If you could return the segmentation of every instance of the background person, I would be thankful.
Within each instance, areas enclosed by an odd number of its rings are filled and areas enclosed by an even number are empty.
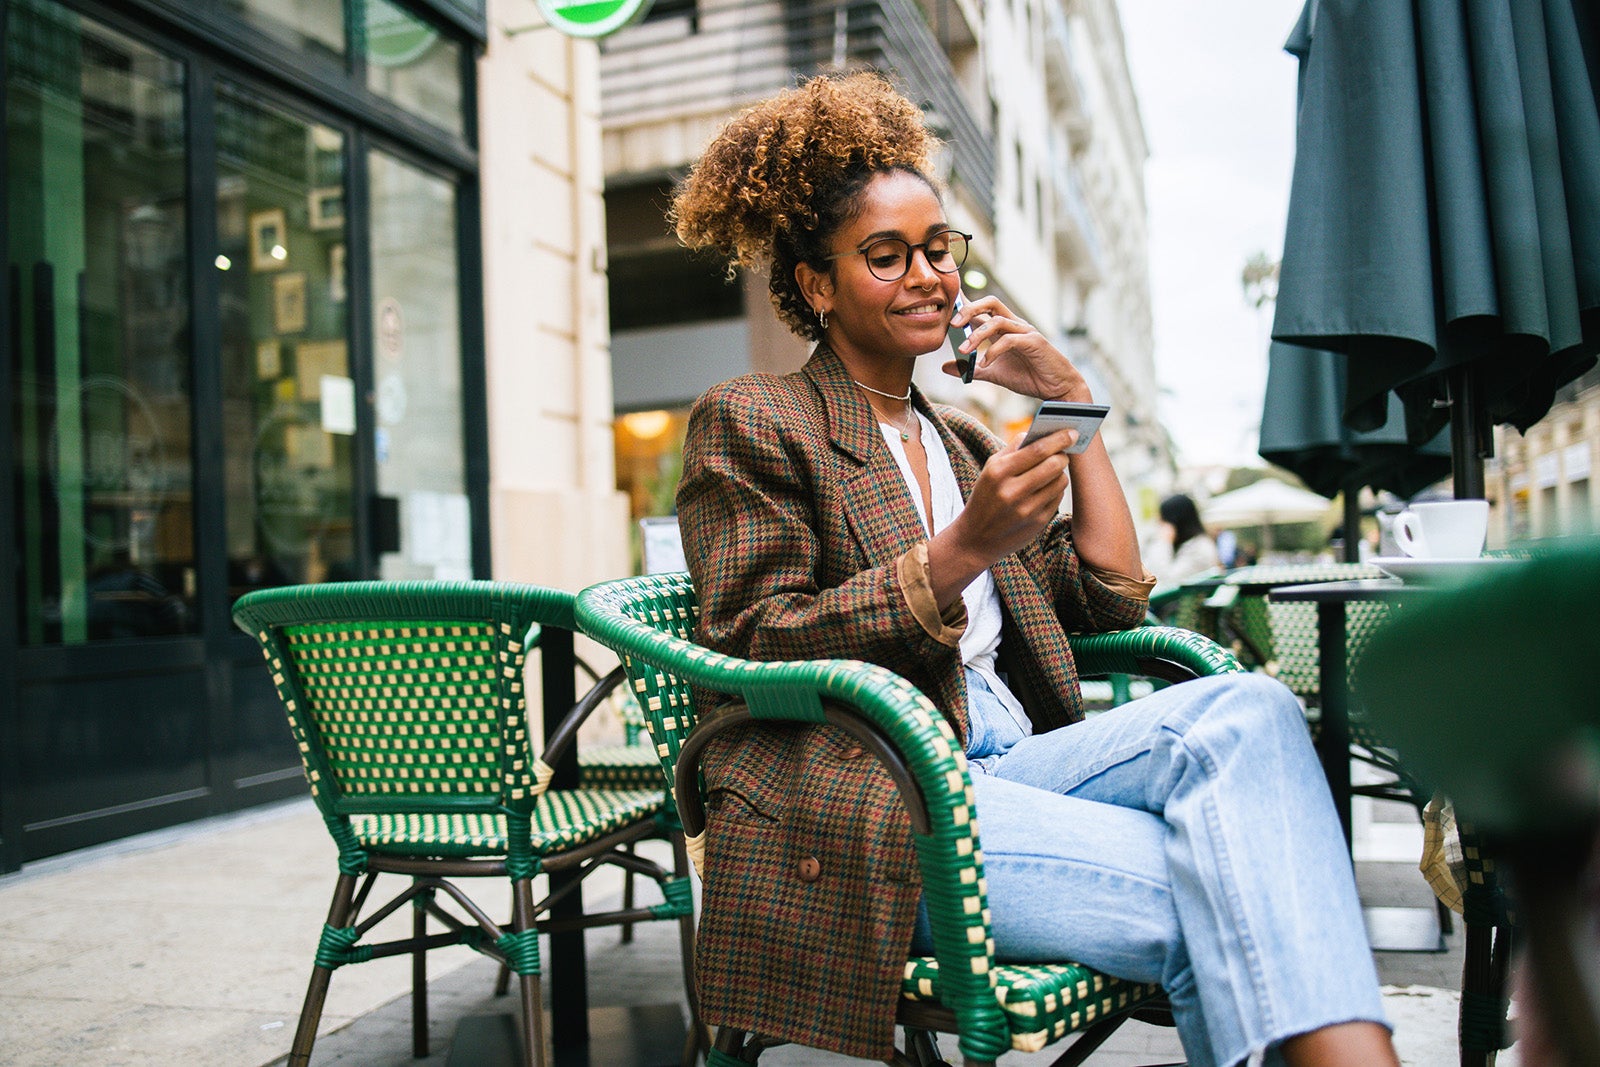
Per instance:
[[[698,638],[713,649],[757,660],[860,657],[900,673],[933,699],[965,747],[977,799],[996,954],[1011,961],[1079,960],[1113,974],[1164,985],[1192,1064],[1235,1064],[1270,1049],[1294,1063],[1395,1064],[1343,836],[1294,697],[1279,682],[1243,673],[1176,685],[1086,721],[1067,634],[1129,628],[1143,619],[1149,587],[1124,495],[1100,439],[1079,456],[1062,454],[1076,433],[1065,429],[1027,447],[1001,442],[969,415],[931,403],[910,384],[916,359],[943,346],[968,238],[954,230],[927,170],[934,143],[917,108],[874,74],[815,79],[746,110],[716,137],[674,196],[678,237],[766,274],[778,317],[816,348],[800,373],[741,377],[709,389],[691,412],[677,503],[688,563],[699,600]],[[888,773],[836,727],[750,724],[726,733],[704,753],[708,814],[698,978],[706,1021],[880,1061],[891,1055],[896,1002],[907,951],[931,951],[909,823]],[[1064,353],[992,294],[970,302],[955,323],[973,322],[978,378],[1039,399],[1092,402],[1090,386]]]
[[[1160,503],[1158,511],[1160,523],[1152,548],[1145,556],[1145,564],[1156,578],[1158,587],[1175,585],[1198,574],[1217,569],[1222,565],[1216,541],[1206,532],[1195,502],[1186,494],[1179,493],[1167,497]]]

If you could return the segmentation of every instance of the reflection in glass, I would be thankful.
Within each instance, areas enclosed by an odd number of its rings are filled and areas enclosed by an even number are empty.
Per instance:
[[[462,50],[459,43],[442,35],[436,27],[390,0],[359,0],[368,88],[458,136],[463,132]]]
[[[165,56],[49,1],[11,0],[7,42],[7,146],[8,279],[13,301],[9,340],[14,352],[15,467],[19,572],[18,623],[24,645],[187,633],[197,630],[193,525],[183,66]]]
[[[376,150],[369,154],[372,246],[374,366],[378,492],[400,500],[401,552],[385,554],[379,562],[383,579],[471,578],[470,511],[465,483],[455,185]]]
[[[232,596],[264,586],[355,577],[353,466],[356,403],[347,344],[343,134],[253,100],[247,90],[223,81],[217,91],[218,225],[225,478],[227,506],[226,531]]]
[[[307,52],[341,58],[345,55],[345,35],[344,4],[331,0],[221,0],[223,9],[235,13],[257,28],[298,52]]]

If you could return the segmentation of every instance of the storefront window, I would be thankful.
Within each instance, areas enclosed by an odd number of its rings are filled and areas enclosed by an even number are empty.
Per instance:
[[[259,29],[299,52],[321,53],[341,60],[346,51],[344,4],[329,0],[221,0],[222,8],[240,16]]]
[[[461,44],[442,35],[435,26],[391,0],[356,0],[362,13],[363,47],[369,89],[458,136],[464,130]]]
[[[7,199],[16,423],[13,458],[18,511],[18,629],[27,645],[180,634],[197,630],[194,528],[185,165],[184,67],[175,60],[53,3],[13,0],[7,30]]]
[[[369,154],[371,217],[375,416],[374,444],[380,494],[398,501],[401,528],[400,551],[381,556],[381,577],[388,579],[471,578],[470,508],[465,483],[455,184],[376,151]]]
[[[356,577],[353,471],[355,462],[356,400],[348,347],[346,228],[344,209],[344,134],[259,102],[243,87],[220,83],[216,102],[218,169],[217,190],[222,373],[229,580],[232,597],[262,586]]]

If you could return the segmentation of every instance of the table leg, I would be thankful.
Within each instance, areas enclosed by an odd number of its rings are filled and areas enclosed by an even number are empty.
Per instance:
[[[552,1011],[551,1042],[559,1057],[560,1050],[581,1047],[589,1042],[585,945],[583,929],[579,928],[550,935],[550,960],[547,972]],[[548,626],[543,628],[540,637],[543,710],[546,743],[576,699],[575,662],[572,633]],[[555,768],[551,788],[576,788],[579,782],[576,745],[572,746]],[[579,889],[552,907],[546,917],[550,919],[582,919],[583,903]],[[551,892],[579,876],[577,871],[549,875]]]
[[[1347,683],[1346,617],[1344,601],[1323,601],[1318,603],[1319,693],[1321,704],[1321,727],[1318,747],[1324,772],[1340,819],[1348,849],[1352,841],[1350,758],[1349,697]]]
[[[1342,827],[1348,849],[1353,849],[1353,834],[1350,739],[1346,601],[1326,600],[1318,602],[1319,682],[1321,705],[1321,727],[1318,745],[1322,766]],[[1375,950],[1440,952],[1445,949],[1436,909],[1403,907],[1363,907],[1370,946]]]

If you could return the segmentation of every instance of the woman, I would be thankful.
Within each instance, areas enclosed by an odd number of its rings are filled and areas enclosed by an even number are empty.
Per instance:
[[[1221,564],[1217,544],[1206,532],[1193,499],[1179,492],[1166,498],[1159,504],[1158,513],[1161,523],[1153,557],[1146,562],[1160,587],[1177,584],[1192,576],[1218,568]]]
[[[753,659],[863,658],[905,675],[944,711],[970,758],[998,956],[1015,960],[1073,960],[1167,988],[1191,1062],[1229,1064],[1279,1048],[1289,1063],[1394,1063],[1342,835],[1294,699],[1273,680],[1243,675],[1186,683],[1085,721],[1067,633],[1128,628],[1143,618],[1149,588],[1124,496],[1101,441],[1068,458],[1069,429],[1026,447],[1001,443],[969,416],[928,403],[910,383],[915,359],[940,347],[950,323],[967,239],[953,229],[926,168],[933,143],[916,108],[873,74],[814,80],[747,110],[716,138],[677,192],[672,211],[681,240],[769,274],[779,318],[817,347],[801,373],[740,377],[709,390],[691,414],[677,505],[707,646]],[[709,805],[700,999],[706,1020],[878,1060],[890,1054],[899,978],[908,951],[929,951],[909,827],[885,772],[836,728],[745,726],[715,744],[704,760]],[[982,297],[953,319],[976,327],[963,349],[982,353],[975,376],[1037,399],[1092,400],[1086,380],[1067,358],[995,296]],[[1071,516],[1057,514],[1070,485]]]

